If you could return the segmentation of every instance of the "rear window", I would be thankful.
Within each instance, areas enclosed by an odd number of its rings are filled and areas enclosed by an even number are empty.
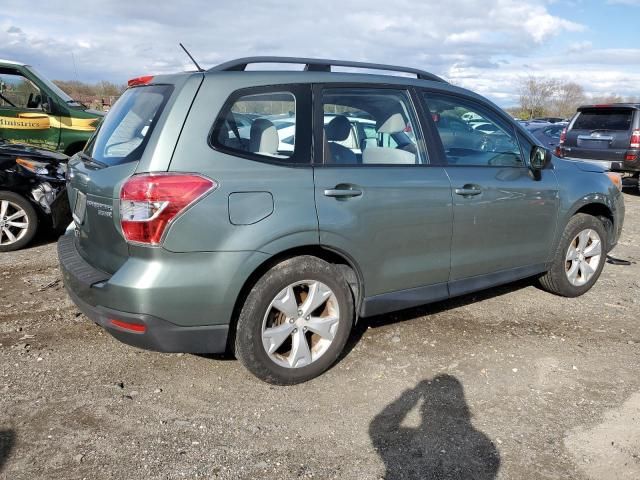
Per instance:
[[[151,133],[174,87],[167,85],[158,85],[132,88],[126,91],[118,100],[109,112],[99,128],[89,141],[85,149],[85,153],[98,162],[111,166],[139,160]]]
[[[629,130],[631,126],[633,110],[629,109],[609,108],[599,108],[595,109],[587,109],[580,111],[571,129],[590,130],[612,130],[625,131]]]

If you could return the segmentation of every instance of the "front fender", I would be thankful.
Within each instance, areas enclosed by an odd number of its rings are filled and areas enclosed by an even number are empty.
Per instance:
[[[586,211],[597,214],[604,214],[612,219],[613,224],[609,244],[610,248],[616,243],[620,235],[624,219],[624,202],[622,194],[605,174],[600,172],[586,171],[577,167],[574,162],[559,161],[556,167],[556,171],[561,189],[560,194],[561,203],[559,216],[560,222],[553,251],[554,253],[568,222],[575,214],[581,211]]]

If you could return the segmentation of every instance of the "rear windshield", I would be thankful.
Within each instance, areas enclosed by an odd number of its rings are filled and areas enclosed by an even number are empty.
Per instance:
[[[577,117],[573,125],[572,129],[591,130],[614,130],[625,131],[629,130],[631,126],[633,110],[629,109],[611,108],[599,108],[595,109],[586,109],[581,111]]]
[[[166,85],[158,85],[132,88],[126,91],[118,100],[106,116],[100,127],[88,143],[85,149],[85,153],[98,162],[111,166],[139,160],[145,147],[149,137],[174,87]]]

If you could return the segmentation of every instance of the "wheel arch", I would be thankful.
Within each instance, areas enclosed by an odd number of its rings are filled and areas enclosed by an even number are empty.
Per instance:
[[[258,280],[270,269],[277,264],[288,259],[304,255],[313,256],[336,265],[350,287],[354,300],[354,308],[357,323],[359,309],[364,297],[364,283],[360,269],[354,259],[349,255],[337,249],[315,245],[301,245],[284,250],[272,255],[257,266],[245,281],[238,293],[233,308],[227,344],[227,349],[232,350],[235,343],[235,335],[238,316],[243,305],[250,291]]]
[[[571,215],[570,218],[581,213],[590,215],[599,219],[603,224],[607,233],[607,237],[608,248],[610,245],[610,240],[613,236],[615,231],[615,218],[612,209],[607,205],[599,201],[591,201],[578,206]]]

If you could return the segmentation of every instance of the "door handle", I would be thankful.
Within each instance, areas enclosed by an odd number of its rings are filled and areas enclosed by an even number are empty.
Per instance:
[[[328,197],[341,198],[348,198],[360,196],[362,195],[362,191],[357,189],[334,189],[324,189],[324,195]]]
[[[463,187],[455,189],[455,193],[458,195],[464,196],[465,197],[478,195],[482,193],[482,191],[480,187],[476,185],[464,185]]]

